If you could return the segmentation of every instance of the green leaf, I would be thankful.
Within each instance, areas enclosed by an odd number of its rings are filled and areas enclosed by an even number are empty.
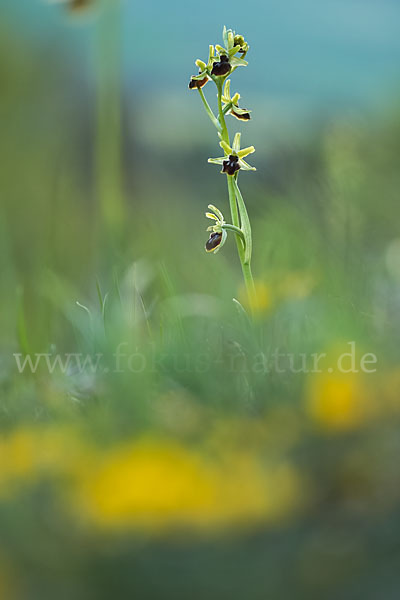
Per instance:
[[[234,178],[235,195],[237,200],[240,217],[241,225],[245,241],[245,249],[244,264],[250,264],[252,251],[252,240],[251,227],[250,222],[245,204],[241,193],[237,183],[236,178]]]

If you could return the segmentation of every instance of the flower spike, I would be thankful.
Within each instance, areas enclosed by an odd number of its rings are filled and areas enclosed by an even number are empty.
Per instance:
[[[227,175],[228,190],[232,224],[226,223],[221,211],[214,206],[210,204],[205,216],[213,222],[207,229],[209,237],[205,245],[205,250],[210,253],[217,253],[225,242],[228,230],[234,233],[250,304],[255,294],[254,282],[251,271],[252,242],[251,227],[245,204],[238,185],[238,170],[256,170],[243,159],[255,151],[254,146],[240,147],[240,133],[236,134],[231,143],[225,116],[231,115],[242,121],[250,120],[250,110],[239,107],[240,93],[231,93],[231,82],[228,76],[240,66],[248,66],[245,57],[250,48],[243,36],[230,29],[223,27],[223,45],[216,44],[209,46],[208,64],[199,59],[195,62],[200,72],[191,78],[189,86],[192,90],[197,88],[206,112],[216,129],[219,139],[219,144],[225,154],[217,158],[209,158],[208,162],[222,166],[221,172]],[[201,88],[210,80],[214,81],[217,88],[218,111],[214,114]]]

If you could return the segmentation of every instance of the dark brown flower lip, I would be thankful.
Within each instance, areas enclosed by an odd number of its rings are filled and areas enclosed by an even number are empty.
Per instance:
[[[206,76],[206,77],[200,80],[191,78],[188,86],[190,90],[191,89],[199,89],[203,87],[208,81],[208,76]]]
[[[227,74],[230,72],[231,66],[229,61],[229,57],[226,55],[221,55],[219,61],[214,63],[212,69],[211,74],[217,76],[222,76]]]
[[[218,232],[214,232],[210,234],[210,236],[205,245],[205,248],[207,252],[211,252],[217,248],[221,243],[222,239],[222,233]]]
[[[249,112],[241,113],[237,113],[234,108],[233,106],[230,112],[233,116],[240,120],[242,120],[246,121],[251,119],[251,117]]]
[[[234,155],[229,155],[228,159],[223,161],[223,167],[222,172],[226,173],[229,175],[234,175],[236,171],[240,170],[240,165],[238,161],[238,156]]]

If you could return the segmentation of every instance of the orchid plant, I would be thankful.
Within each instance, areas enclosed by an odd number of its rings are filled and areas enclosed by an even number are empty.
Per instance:
[[[247,66],[246,55],[249,49],[248,44],[241,35],[236,35],[234,31],[223,28],[223,40],[224,46],[216,45],[209,45],[209,54],[207,64],[199,59],[194,62],[199,69],[199,73],[191,77],[189,84],[189,89],[198,91],[206,112],[217,131],[220,146],[225,154],[221,157],[208,159],[209,163],[221,165],[221,173],[226,174],[227,180],[231,217],[232,223],[226,223],[221,211],[212,205],[207,206],[212,212],[206,212],[206,217],[216,222],[206,230],[211,233],[205,247],[206,251],[214,253],[218,252],[225,242],[229,231],[235,234],[238,252],[249,299],[249,305],[253,305],[255,294],[254,283],[251,270],[252,242],[251,226],[244,200],[238,185],[239,171],[252,171],[256,170],[243,159],[255,151],[254,146],[241,148],[241,133],[236,133],[231,144],[228,128],[226,122],[226,117],[230,115],[241,121],[247,121],[251,119],[250,110],[239,107],[240,93],[231,94],[230,81],[229,76],[240,66]],[[209,81],[213,81],[217,89],[217,116],[212,110],[203,92],[203,88]]]

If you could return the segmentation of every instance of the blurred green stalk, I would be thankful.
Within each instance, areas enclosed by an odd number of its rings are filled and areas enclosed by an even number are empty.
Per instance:
[[[255,285],[251,269],[250,260],[245,260],[245,250],[242,240],[239,235],[236,235],[236,240],[238,253],[242,269],[243,277],[248,297],[250,308],[252,312],[256,299]],[[227,181],[232,223],[235,227],[240,228],[245,226],[244,222],[240,222],[239,213],[238,200],[241,200],[241,206],[247,216],[247,211],[237,183],[237,175],[233,176],[226,174]],[[228,130],[222,105],[223,81],[219,80],[217,83],[217,90],[219,122],[221,126],[221,139],[229,145],[230,143]],[[247,217],[246,226],[248,227],[249,239],[247,240],[251,248],[251,232],[250,223]],[[240,213],[243,217],[243,212],[241,209]]]
[[[99,203],[100,213],[100,230],[111,234],[118,232],[124,221],[125,207],[123,185],[122,160],[121,95],[121,7],[119,0],[101,0],[95,40],[96,100],[96,126],[95,159],[96,194]]]

